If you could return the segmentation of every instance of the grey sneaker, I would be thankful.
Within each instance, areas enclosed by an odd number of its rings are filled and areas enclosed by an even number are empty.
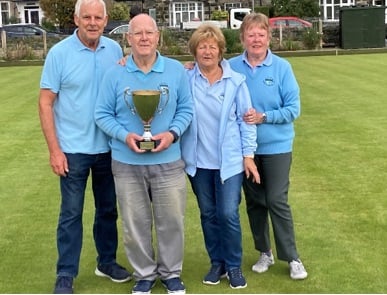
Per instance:
[[[264,253],[261,253],[260,257],[256,264],[255,263],[252,267],[252,269],[254,272],[261,273],[266,272],[269,268],[269,267],[275,263],[274,260],[273,254],[271,253],[270,252],[270,256]]]
[[[290,271],[290,275],[291,279],[296,280],[298,280],[305,279],[308,275],[301,260],[297,259],[298,260],[294,260],[289,263]]]

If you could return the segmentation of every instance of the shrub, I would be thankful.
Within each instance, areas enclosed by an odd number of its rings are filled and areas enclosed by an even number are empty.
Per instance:
[[[38,58],[35,54],[33,49],[28,44],[21,42],[17,42],[12,49],[13,50],[7,49],[5,52],[5,59],[8,60],[34,60]]]
[[[283,48],[280,49],[288,51],[293,51],[300,50],[300,42],[288,39],[283,42]]]
[[[306,29],[303,34],[302,39],[304,45],[306,49],[316,49],[320,41],[321,36],[315,29],[311,28],[312,29]]]
[[[211,15],[211,19],[214,20],[227,20],[228,18],[228,12],[226,11],[219,10],[216,10],[212,11]]]
[[[186,48],[187,42],[188,41],[182,41],[181,38],[185,39],[184,38],[183,34],[179,34],[178,31],[170,30],[165,29],[161,31],[162,37],[161,43],[159,49],[162,54],[175,55],[181,55],[189,52]],[[181,46],[180,44],[183,44],[183,42],[185,46]],[[188,39],[188,36],[184,37]]]
[[[229,53],[239,53],[243,51],[243,47],[241,43],[240,42],[239,33],[241,32],[238,30],[228,29],[224,29],[223,32],[226,42],[226,52]]]

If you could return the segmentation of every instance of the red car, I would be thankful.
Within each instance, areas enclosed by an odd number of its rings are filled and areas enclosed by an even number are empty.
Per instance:
[[[304,20],[297,17],[287,16],[283,16],[279,17],[274,17],[269,19],[269,24],[272,29],[279,29],[282,25],[282,28],[295,28],[299,29],[304,28],[308,28],[312,27],[312,23],[309,22]]]

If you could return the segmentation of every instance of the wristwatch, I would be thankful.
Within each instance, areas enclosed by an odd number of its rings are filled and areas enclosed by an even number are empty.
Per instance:
[[[173,130],[169,130],[169,132],[173,135],[173,139],[174,138],[172,143],[176,143],[179,139],[179,135]]]
[[[263,113],[262,116],[262,122],[260,123],[265,123],[267,121],[267,117],[266,113]]]

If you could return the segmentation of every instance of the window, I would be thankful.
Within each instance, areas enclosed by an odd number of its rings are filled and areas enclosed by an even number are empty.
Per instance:
[[[228,11],[229,9],[234,8],[242,8],[242,6],[240,2],[238,3],[225,3],[224,6],[224,10]]]
[[[0,20],[0,25],[3,24],[7,24],[9,22],[10,14],[9,2],[0,2],[0,13],[1,11]]]
[[[350,5],[355,5],[355,0],[320,0],[320,5],[321,15],[323,16],[324,20],[338,20],[339,18],[339,12],[341,7],[352,6]]]
[[[276,22],[275,20],[274,26],[277,27],[286,27],[286,21],[284,20],[277,20]]]
[[[295,20],[288,20],[288,26],[292,28],[298,28],[302,27],[302,23],[299,22]]]
[[[195,21],[200,20],[204,20],[204,16],[203,3],[201,2],[192,2],[182,3],[176,2],[178,3],[171,3],[170,6],[170,11],[171,15],[170,20],[170,24],[168,24],[172,27],[180,27],[180,23],[183,22]]]
[[[242,22],[244,18],[247,14],[246,12],[235,12],[234,17],[235,19],[240,21]]]

